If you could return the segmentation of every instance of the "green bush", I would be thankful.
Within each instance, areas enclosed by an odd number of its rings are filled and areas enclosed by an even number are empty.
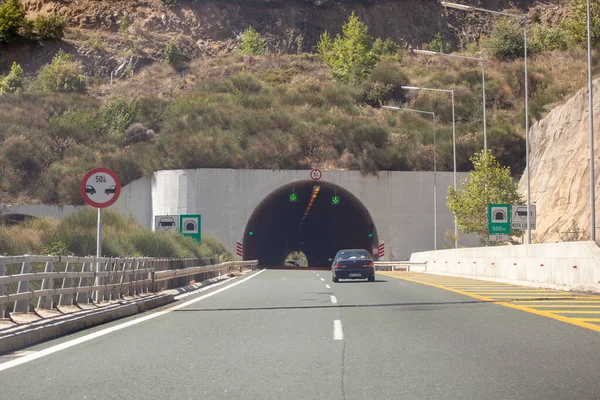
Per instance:
[[[444,42],[440,32],[439,32],[434,36],[434,39],[428,44],[427,49],[431,51],[443,53],[450,53],[451,49],[449,43]]]
[[[18,37],[19,32],[25,21],[25,17],[26,13],[23,7],[18,0],[5,0],[0,6],[0,42],[14,42]]]
[[[0,80],[0,94],[14,93],[21,90],[23,86],[23,71],[22,67],[15,62],[13,62],[11,69],[8,75]]]
[[[587,45],[587,0],[571,0],[568,17],[564,24],[565,29],[570,41],[582,45]],[[598,47],[600,44],[600,0],[590,0],[591,12],[591,33],[593,46]]]
[[[73,60],[71,55],[59,50],[54,57],[51,63],[42,67],[39,72],[37,79],[37,85],[39,89],[46,92],[81,93],[86,91],[85,79],[83,75],[81,63]]]
[[[365,91],[367,98],[374,98],[384,102],[391,100],[402,101],[404,100],[404,90],[401,88],[409,83],[407,76],[402,71],[399,64],[394,62],[380,62],[373,70],[366,81],[366,89]],[[379,90],[380,94],[377,94]]]
[[[56,12],[48,16],[40,15],[36,17],[33,23],[34,31],[37,37],[42,40],[59,40],[63,37],[64,33],[64,29],[66,25],[66,20],[60,16]]]
[[[168,64],[172,66],[174,69],[179,70],[185,69],[188,58],[183,52],[178,44],[174,42],[168,42],[165,47],[165,58]]]
[[[388,37],[384,40],[381,40],[381,38],[376,39],[373,44],[373,52],[380,56],[389,55],[393,55],[397,54],[400,49],[400,46]]]
[[[125,138],[126,129],[135,122],[137,122],[139,107],[139,102],[135,99],[128,102],[123,99],[119,99],[105,105],[105,106],[101,112],[101,117],[103,129],[103,132],[120,140]]]
[[[264,54],[267,45],[266,40],[262,38],[260,34],[250,25],[242,34],[238,40],[238,50],[239,54],[246,55],[257,55]]]
[[[368,76],[371,71],[376,65],[378,58],[373,49],[373,38],[367,33],[368,27],[363,23],[359,19],[353,12],[349,17],[348,21],[342,26],[342,36],[338,35],[332,40],[327,32],[321,35],[321,39],[317,46],[325,64],[327,65],[334,79],[354,84],[358,83]]]
[[[566,31],[562,26],[550,27],[540,24],[536,24],[533,28],[533,37],[530,45],[534,53],[541,53],[556,50],[566,50],[568,46],[568,36]]]
[[[523,29],[519,20],[506,17],[498,20],[494,26],[489,36],[483,40],[482,47],[487,56],[501,60],[513,60],[524,56],[524,42]]]

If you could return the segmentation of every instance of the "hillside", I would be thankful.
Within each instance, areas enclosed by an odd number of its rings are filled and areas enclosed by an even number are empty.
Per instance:
[[[164,1],[160,0],[81,0],[75,1],[53,0],[20,0],[30,17],[56,12],[67,20],[68,31],[63,44],[47,42],[42,45],[35,42],[3,47],[0,51],[0,71],[8,71],[13,60],[23,66],[26,73],[35,73],[41,65],[49,62],[59,46],[83,61],[87,75],[108,78],[112,72],[121,77],[127,64],[136,70],[164,58],[164,45],[170,41],[180,42],[191,58],[207,58],[229,54],[234,48],[236,38],[249,26],[254,26],[267,40],[271,52],[281,54],[296,53],[301,38],[304,51],[314,51],[320,34],[327,31],[338,34],[349,13],[354,12],[370,27],[371,35],[384,39],[388,37],[403,46],[419,47],[431,41],[438,32],[456,47],[470,42],[489,30],[493,17],[475,14],[448,12],[436,1],[411,0],[345,0],[336,2],[327,0],[226,0],[219,1],[193,0]],[[479,0],[470,3],[494,9],[511,9],[518,12],[527,12],[544,23],[554,24],[565,15],[564,0],[547,1],[531,0]],[[167,3],[176,4],[170,8]]]
[[[325,30],[338,31],[350,11],[355,11],[368,23],[370,34],[421,46],[440,32],[455,46],[491,24],[491,20],[477,19],[444,13],[437,3],[410,1],[347,1],[319,6],[303,1],[278,2],[178,1],[176,7],[166,7],[161,0],[136,1],[62,1],[24,0],[29,18],[55,10],[69,20],[64,41],[26,41],[0,46],[5,75],[13,61],[23,65],[26,77],[22,91],[0,97],[0,199],[11,202],[81,203],[78,187],[83,172],[99,164],[116,170],[125,184],[159,169],[216,167],[221,168],[311,168],[356,169],[368,174],[383,170],[430,170],[433,156],[432,120],[378,109],[381,101],[437,111],[438,169],[452,169],[451,105],[447,97],[401,90],[403,84],[455,88],[456,94],[458,169],[465,172],[471,168],[469,157],[482,147],[481,78],[479,66],[451,59],[411,55],[402,46],[393,54],[383,56],[368,78],[357,86],[334,81],[320,57],[311,53],[318,35]],[[490,61],[486,61],[488,141],[493,154],[519,178],[524,166],[522,61]],[[530,61],[531,117],[535,122],[585,84],[585,53],[580,49],[537,53]],[[41,90],[37,73],[54,58],[60,48],[72,56],[86,74],[84,94],[48,93]],[[235,38],[249,24],[255,24],[268,43],[267,55],[234,55]],[[165,42],[176,40],[190,60],[184,70],[176,70],[165,62]],[[536,3],[531,16],[550,23],[564,13],[564,7],[552,3]],[[301,34],[305,38],[302,54],[282,54],[298,52],[296,38]],[[392,15],[403,16],[403,25]],[[533,2],[517,3],[525,8]],[[382,84],[390,89],[382,94]]]

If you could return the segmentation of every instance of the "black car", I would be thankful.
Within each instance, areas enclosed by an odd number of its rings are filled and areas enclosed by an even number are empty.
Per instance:
[[[106,195],[113,193],[111,194],[115,194],[116,192],[116,185],[113,185],[109,187],[110,188],[105,189],[105,194],[108,194]]]
[[[375,281],[375,274],[374,263],[371,255],[367,250],[361,249],[346,249],[338,251],[333,260],[331,265],[332,277],[332,282],[337,282],[341,279],[366,279],[370,282]]]

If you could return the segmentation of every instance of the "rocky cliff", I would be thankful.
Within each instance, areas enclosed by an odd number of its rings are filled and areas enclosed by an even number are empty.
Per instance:
[[[548,116],[532,126],[530,132],[530,176],[531,202],[537,206],[537,229],[531,233],[533,242],[554,242],[577,239],[589,239],[590,219],[589,176],[589,153],[588,92],[587,85],[567,102],[551,111]],[[594,91],[594,112],[596,208],[596,234],[600,233],[598,222],[600,213],[600,164],[598,160],[600,156],[600,79],[593,81]],[[525,198],[526,192],[525,173],[520,180],[520,191]]]

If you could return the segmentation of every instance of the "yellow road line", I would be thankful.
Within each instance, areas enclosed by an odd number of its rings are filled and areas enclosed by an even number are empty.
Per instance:
[[[593,322],[600,322],[600,318],[578,318],[578,320],[582,321]]]
[[[600,316],[600,309],[599,311],[595,311],[575,310],[546,310],[546,312],[549,312],[559,314],[599,314]]]
[[[522,303],[539,303],[537,302],[546,303],[551,303],[555,302],[564,303],[600,303],[600,301],[598,300],[578,300],[570,299],[568,300],[565,299],[561,300],[524,300],[519,302]]]
[[[539,305],[529,305],[529,307],[538,308],[542,307],[545,308],[559,307],[570,308],[600,308],[600,304],[596,305],[583,305],[563,304],[565,305],[557,304],[541,304]]]
[[[600,332],[600,325],[598,325],[556,314],[553,314],[546,310],[540,310],[516,304],[504,302],[496,302],[496,304],[510,308],[523,311],[537,315],[542,316],[584,328]],[[425,285],[448,291],[485,301],[494,301],[494,299],[488,297],[482,296],[432,283],[420,281],[415,279],[388,274],[382,274],[384,275],[403,280]]]

